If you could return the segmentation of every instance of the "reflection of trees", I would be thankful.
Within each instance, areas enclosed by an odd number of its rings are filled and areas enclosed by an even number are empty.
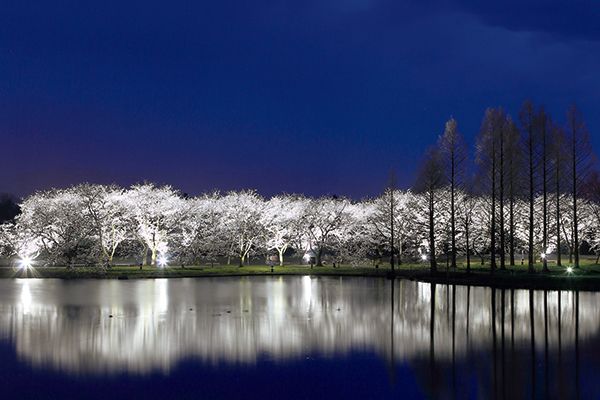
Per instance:
[[[504,377],[504,337],[511,348],[529,348],[535,331],[535,346],[540,352],[547,346],[565,352],[575,348],[575,322],[581,341],[596,333],[600,310],[596,306],[598,295],[593,293],[579,293],[578,302],[572,292],[561,292],[560,302],[558,292],[531,292],[520,290],[506,292],[484,288],[437,285],[434,292],[428,283],[397,281],[394,287],[393,321],[391,317],[390,297],[393,288],[387,280],[363,278],[256,277],[242,278],[119,281],[1,280],[0,285],[0,338],[12,340],[20,358],[36,366],[48,366],[70,372],[120,372],[145,373],[153,370],[168,371],[184,358],[196,358],[209,363],[252,363],[262,356],[282,361],[312,354],[337,355],[357,351],[375,351],[393,362],[431,362],[437,365],[466,362],[467,351],[487,350],[498,347],[499,377]],[[575,304],[579,309],[579,319],[574,316]],[[532,319],[529,311],[532,303],[534,312]]]

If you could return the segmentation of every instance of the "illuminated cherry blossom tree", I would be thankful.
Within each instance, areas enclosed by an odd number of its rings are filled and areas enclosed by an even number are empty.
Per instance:
[[[324,249],[331,246],[344,225],[349,221],[350,215],[346,209],[350,203],[348,199],[330,198],[323,197],[316,199],[311,199],[308,203],[302,218],[305,231],[304,235],[309,248],[316,252],[316,265],[321,266]]]
[[[82,198],[79,194],[77,188],[70,188],[66,189],[54,189],[43,192],[38,192],[26,199],[21,205],[22,212],[17,219],[17,226],[24,231],[29,232],[40,245],[48,263],[64,263],[70,267],[76,261],[86,263],[91,263],[93,259],[97,259],[96,247],[94,243],[94,228],[89,218],[85,218],[84,214],[85,205]]]
[[[127,204],[123,189],[113,185],[111,186],[83,184],[72,188],[81,198],[83,205],[83,217],[90,222],[101,249],[102,258],[101,263],[107,265],[111,264],[118,246],[128,237],[132,234],[131,229],[132,221],[129,217]]]
[[[187,261],[192,263],[197,262],[204,257],[212,263],[219,256],[226,254],[228,249],[226,237],[223,235],[227,232],[223,228],[223,205],[221,200],[221,196],[217,193],[209,193],[186,201],[183,217],[180,222],[175,245],[180,257],[183,261]]]
[[[301,234],[302,226],[302,218],[308,202],[306,198],[298,196],[275,196],[268,201],[263,209],[263,214],[261,219],[261,223],[265,228],[267,235],[266,246],[267,250],[273,250],[277,251],[278,258],[280,267],[284,265],[284,253],[297,242]]]
[[[264,200],[254,191],[242,191],[238,192],[230,192],[220,200],[223,210],[223,215],[221,223],[223,233],[229,248],[229,254],[238,258],[240,267],[244,266],[244,262],[248,262],[251,251],[265,245],[266,231],[264,224],[263,213],[265,206]]]
[[[184,201],[172,187],[168,186],[158,187],[152,184],[143,184],[134,186],[124,194],[124,198],[131,219],[135,222],[137,235],[145,246],[144,255],[144,265],[146,260],[146,248],[151,252],[151,265],[157,266],[157,259],[160,254],[166,257],[170,242],[181,220],[184,207]]]

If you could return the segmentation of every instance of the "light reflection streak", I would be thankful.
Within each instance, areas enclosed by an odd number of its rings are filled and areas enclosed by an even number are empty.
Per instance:
[[[23,314],[29,314],[30,310],[31,310],[32,300],[31,292],[28,280],[27,281],[26,279],[21,281],[21,286],[20,303],[22,308]]]

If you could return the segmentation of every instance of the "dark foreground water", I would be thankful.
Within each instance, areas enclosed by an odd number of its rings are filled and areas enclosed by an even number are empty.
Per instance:
[[[119,281],[111,280],[0,280],[0,398],[84,398],[88,399],[183,398],[230,399],[317,398],[483,398],[529,399],[534,398],[600,398],[600,294],[586,292],[501,290],[368,278],[238,277],[224,278]]]

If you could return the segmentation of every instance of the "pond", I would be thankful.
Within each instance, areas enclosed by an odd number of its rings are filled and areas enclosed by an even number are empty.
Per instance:
[[[223,398],[427,398],[600,398],[600,383],[595,374],[600,365],[600,294],[589,292],[506,290],[369,278],[299,277],[233,277],[192,279],[102,280],[0,279],[0,382],[3,398],[200,398],[214,399]]]

